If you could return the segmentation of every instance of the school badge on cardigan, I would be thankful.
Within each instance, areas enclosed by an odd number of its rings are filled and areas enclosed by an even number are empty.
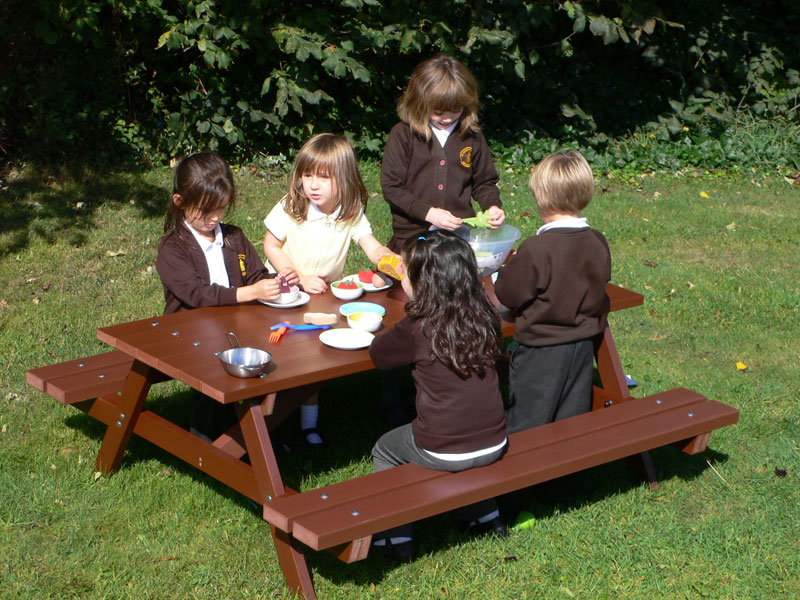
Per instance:
[[[238,258],[240,270],[243,278],[246,278],[247,274],[245,260],[247,255],[239,253],[241,254],[238,254]]]
[[[459,157],[461,165],[467,168],[471,168],[472,162],[472,146],[467,146],[460,151]]]

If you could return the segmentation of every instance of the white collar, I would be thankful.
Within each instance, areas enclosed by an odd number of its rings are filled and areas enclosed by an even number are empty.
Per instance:
[[[214,246],[223,247],[223,237],[221,227],[218,223],[214,228],[215,240],[211,241],[204,237],[191,226],[188,222],[184,221],[184,225],[193,235],[204,252],[208,251]]]
[[[448,138],[458,125],[461,119],[455,121],[449,126],[443,129],[436,127],[429,123],[429,125],[432,131],[443,148]]]
[[[315,204],[309,201],[307,204],[307,210],[306,221],[314,221],[328,219],[336,220],[341,212],[341,204],[335,211],[329,215],[320,210]]]
[[[540,234],[551,229],[562,228],[569,228],[576,229],[589,228],[589,226],[586,218],[582,217],[574,217],[572,218],[567,218],[559,219],[543,225],[537,230],[536,235]]]

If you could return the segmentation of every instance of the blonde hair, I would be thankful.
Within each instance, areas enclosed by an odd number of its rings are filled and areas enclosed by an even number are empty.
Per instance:
[[[529,185],[537,203],[540,213],[579,213],[589,205],[593,195],[594,183],[592,171],[586,159],[578,152],[574,150],[568,150],[555,153],[548,156],[537,165],[530,176]]]
[[[431,113],[435,111],[452,112],[463,111],[460,120],[460,130],[462,134],[479,131],[477,112],[479,105],[479,90],[475,78],[466,66],[454,57],[440,55],[419,64],[412,73],[407,87],[397,106],[397,111],[400,118],[410,126],[412,130],[426,140],[430,140],[431,134],[429,124]]]
[[[295,160],[285,205],[287,213],[300,222],[305,220],[309,201],[303,190],[302,176],[306,173],[328,175],[336,185],[337,205],[342,207],[337,219],[344,222],[355,221],[366,208],[368,196],[357,162],[353,148],[346,138],[330,133],[321,133],[308,140],[299,151]]]

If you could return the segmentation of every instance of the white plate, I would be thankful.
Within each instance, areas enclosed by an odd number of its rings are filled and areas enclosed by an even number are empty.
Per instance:
[[[340,328],[327,330],[320,334],[319,338],[322,343],[328,346],[339,349],[348,350],[367,348],[375,337],[372,333],[362,330]]]
[[[387,277],[387,282],[385,286],[379,287],[375,287],[373,284],[369,283],[362,282],[359,278],[357,274],[353,275],[349,275],[341,279],[344,281],[354,281],[358,282],[362,284],[365,292],[373,292],[385,290],[393,285],[393,280],[382,274],[382,276]]]
[[[295,301],[288,303],[281,303],[270,301],[263,300],[259,300],[261,303],[274,308],[292,308],[304,305],[310,301],[310,296],[306,292],[300,291],[298,297]]]

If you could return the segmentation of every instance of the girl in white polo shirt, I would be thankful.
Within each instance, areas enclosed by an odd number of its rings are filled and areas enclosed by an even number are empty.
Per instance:
[[[308,293],[319,294],[326,291],[328,284],[342,278],[347,252],[351,242],[358,244],[374,265],[384,255],[393,253],[375,238],[365,213],[368,195],[360,173],[353,148],[345,137],[323,132],[311,138],[299,151],[295,160],[288,193],[270,212],[263,221],[267,229],[264,244],[265,254],[274,269],[292,268],[299,274],[302,287]],[[301,406],[301,426],[309,443],[321,445],[322,441],[316,428],[317,413],[316,396],[312,401]]]

